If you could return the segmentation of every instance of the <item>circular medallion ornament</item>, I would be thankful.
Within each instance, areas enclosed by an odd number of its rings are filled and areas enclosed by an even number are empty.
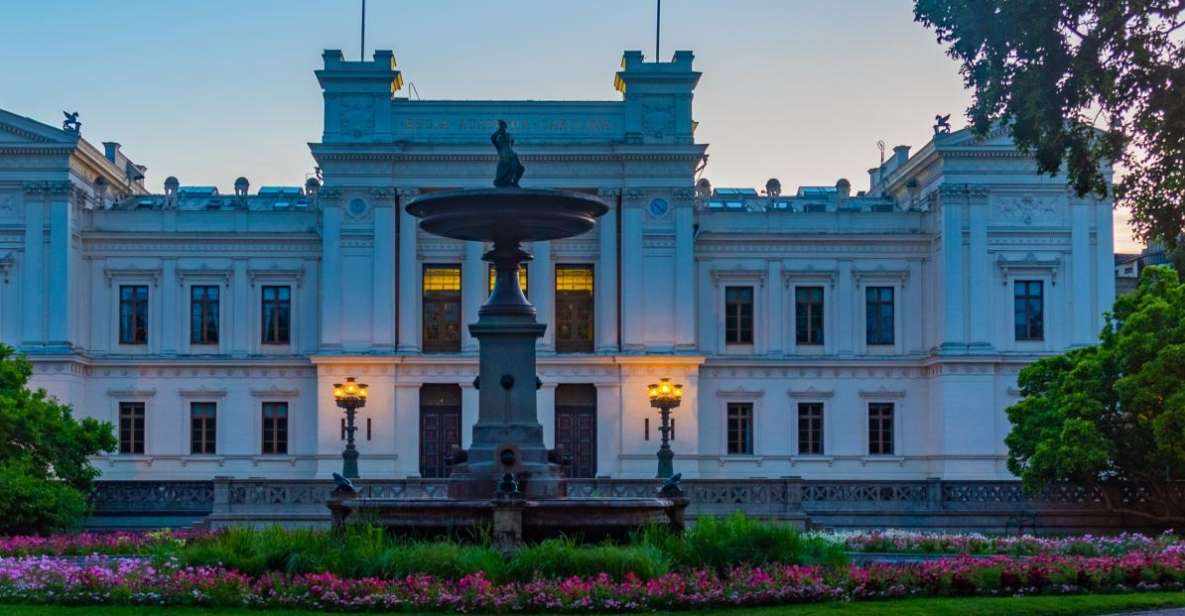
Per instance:
[[[359,217],[366,213],[367,207],[366,202],[359,198],[355,198],[350,201],[348,205],[348,212],[352,215],[350,216]]]
[[[659,198],[655,198],[650,201],[648,208],[649,213],[655,218],[661,218],[665,216],[669,209],[669,204],[665,199]]]

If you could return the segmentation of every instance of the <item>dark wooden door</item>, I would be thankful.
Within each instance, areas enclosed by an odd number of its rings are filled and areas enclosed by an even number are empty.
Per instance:
[[[461,445],[461,417],[460,388],[455,385],[426,385],[421,388],[420,424],[420,475],[425,478],[441,478],[448,476],[447,459],[453,447]]]
[[[558,385],[556,392],[555,421],[555,444],[571,458],[571,464],[567,470],[568,477],[595,477],[597,465],[597,412],[595,387],[591,385]]]

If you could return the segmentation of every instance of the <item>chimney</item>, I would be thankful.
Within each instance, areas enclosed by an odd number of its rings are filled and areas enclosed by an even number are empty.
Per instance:
[[[116,163],[121,144],[114,142],[102,142],[105,150],[105,157],[113,163]]]
[[[894,171],[901,168],[905,163],[909,156],[909,153],[911,146],[905,145],[898,145],[893,148],[894,153],[892,170]]]

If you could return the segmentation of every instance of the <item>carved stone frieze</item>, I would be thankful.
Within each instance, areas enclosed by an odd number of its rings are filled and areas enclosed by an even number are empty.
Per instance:
[[[67,180],[62,181],[42,181],[24,182],[23,189],[25,193],[30,194],[53,196],[68,195],[73,191],[74,187],[73,183]]]
[[[1010,222],[1031,225],[1056,224],[1059,220],[1059,203],[1064,201],[1064,197],[1057,198],[1049,197],[1039,197],[1032,195],[1021,195],[1023,196],[1004,197],[997,199],[996,219],[1001,222]]]

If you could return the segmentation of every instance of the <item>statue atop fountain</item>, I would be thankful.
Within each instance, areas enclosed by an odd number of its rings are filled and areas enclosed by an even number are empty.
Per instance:
[[[514,142],[507,130],[507,123],[503,120],[498,120],[498,128],[491,136],[491,141],[498,153],[498,163],[494,183],[495,187],[517,187],[525,169],[513,148]]]

